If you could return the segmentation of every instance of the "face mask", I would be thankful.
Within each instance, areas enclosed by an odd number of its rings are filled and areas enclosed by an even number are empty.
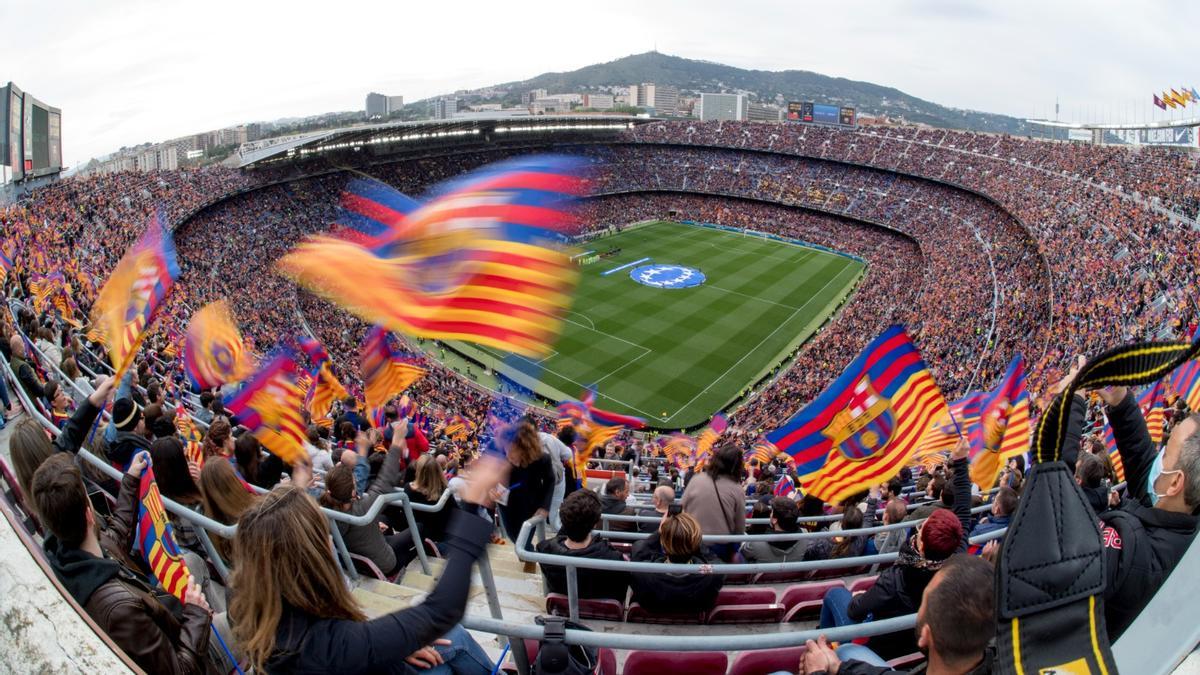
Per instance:
[[[1152,505],[1156,505],[1158,500],[1168,495],[1157,493],[1155,486],[1157,479],[1162,475],[1167,475],[1180,472],[1179,469],[1168,471],[1163,471],[1163,461],[1164,451],[1157,454],[1148,474],[1147,483],[1147,492]]]

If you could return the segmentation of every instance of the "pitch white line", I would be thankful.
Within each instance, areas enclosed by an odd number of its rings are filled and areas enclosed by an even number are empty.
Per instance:
[[[846,266],[828,282],[802,306],[795,311],[752,349],[748,351],[736,362],[732,365],[721,375],[715,379],[704,389],[669,417],[661,421],[668,422],[692,404],[726,376],[743,361],[792,320],[799,312],[805,308],[835,281],[839,279],[852,266]]]
[[[648,349],[645,352],[615,369],[603,377],[596,381],[597,386],[602,382],[618,372],[631,365],[653,351]]]
[[[708,284],[707,287],[717,290],[738,295],[753,300],[755,300],[771,304],[793,310],[797,310],[799,308],[793,306],[769,300],[730,289],[728,289],[714,285]]]
[[[594,325],[590,327],[564,317],[564,321],[593,331],[610,338],[620,341],[629,345],[647,351],[651,351],[647,348],[630,341],[608,333],[595,328]]]

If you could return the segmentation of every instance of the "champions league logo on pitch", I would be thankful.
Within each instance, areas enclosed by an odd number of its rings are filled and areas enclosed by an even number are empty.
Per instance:
[[[630,271],[630,278],[639,283],[656,288],[669,289],[676,289],[693,287],[702,284],[705,280],[705,275],[698,269],[678,265],[662,264],[639,266]]]

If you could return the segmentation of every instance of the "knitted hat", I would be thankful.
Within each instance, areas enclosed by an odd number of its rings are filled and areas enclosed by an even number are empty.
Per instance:
[[[113,423],[119,431],[133,431],[141,419],[141,411],[138,405],[130,398],[120,398],[113,404],[112,417]]]

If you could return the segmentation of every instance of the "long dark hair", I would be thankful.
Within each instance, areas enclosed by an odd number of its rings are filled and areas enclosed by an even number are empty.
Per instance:
[[[154,441],[150,448],[151,460],[155,478],[161,495],[186,505],[193,505],[202,501],[198,487],[191,477],[182,442],[176,437],[166,437]]]
[[[735,482],[740,482],[744,473],[742,451],[736,446],[732,444],[725,444],[714,451],[707,464],[706,472],[714,481],[723,476],[729,478]]]

